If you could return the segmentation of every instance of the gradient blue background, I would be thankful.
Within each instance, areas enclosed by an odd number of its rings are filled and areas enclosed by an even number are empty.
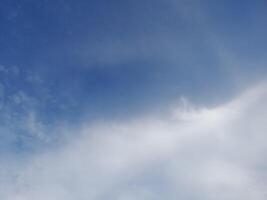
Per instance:
[[[92,120],[98,119],[131,117],[137,114],[158,110],[169,105],[181,96],[186,96],[194,102],[207,106],[211,106],[223,102],[251,82],[260,80],[265,77],[267,70],[266,64],[267,4],[265,0],[253,1],[244,0],[204,1],[142,0],[137,1],[129,0],[54,0],[0,0],[0,98],[1,110],[0,119],[1,152],[12,151],[31,150],[38,146],[42,146],[42,142],[28,136],[22,125],[30,112],[34,112],[36,119],[48,128],[61,121],[74,124],[84,118]]]

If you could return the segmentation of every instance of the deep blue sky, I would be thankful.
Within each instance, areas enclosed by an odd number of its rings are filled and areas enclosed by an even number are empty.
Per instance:
[[[267,0],[0,0],[0,200],[167,200],[187,199],[194,200],[267,200],[267,162],[266,158],[267,146],[267,45]]]
[[[208,1],[142,0],[138,1],[128,0],[54,0],[0,0],[0,47],[1,121],[2,127],[10,129],[9,124],[21,124],[28,112],[34,112],[38,119],[49,125],[62,120],[74,122],[83,117],[94,120],[100,118],[128,117],[140,113],[158,109],[174,102],[181,96],[185,96],[194,102],[208,106],[223,102],[249,82],[262,79],[266,75],[267,9],[267,4],[265,0],[255,1],[233,0],[215,1]]]

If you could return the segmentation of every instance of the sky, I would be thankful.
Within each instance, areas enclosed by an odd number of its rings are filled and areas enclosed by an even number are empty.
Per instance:
[[[158,199],[175,200],[179,199],[202,200],[224,199],[263,200],[267,198],[267,134],[267,66],[267,1],[229,0],[214,1],[209,0],[16,0],[0,0],[0,199],[7,200],[108,200],[141,200]]]

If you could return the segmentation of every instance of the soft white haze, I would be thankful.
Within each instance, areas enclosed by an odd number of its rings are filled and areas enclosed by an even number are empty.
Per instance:
[[[7,200],[100,200],[108,199],[125,200],[187,199],[224,200],[265,200],[267,196],[267,161],[266,157],[267,147],[266,139],[267,121],[267,83],[262,83],[244,92],[226,104],[210,109],[202,108],[192,105],[183,99],[181,104],[167,116],[157,117],[146,116],[122,122],[100,122],[89,126],[85,123],[73,131],[80,137],[71,139],[59,149],[36,154],[26,161],[15,160],[9,157],[5,158],[5,165],[1,165],[0,174],[0,199]],[[59,129],[67,135],[68,130]]]

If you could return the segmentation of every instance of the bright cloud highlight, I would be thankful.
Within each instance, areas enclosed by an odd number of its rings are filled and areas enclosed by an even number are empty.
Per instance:
[[[189,104],[186,100],[168,116],[155,117],[147,116],[121,122],[100,122],[90,126],[85,123],[71,132],[76,132],[79,138],[74,138],[75,134],[71,133],[71,140],[58,149],[35,154],[27,162],[8,158],[1,163],[0,198],[6,200],[82,200],[89,199],[93,200],[112,199],[126,200],[159,199],[197,199],[210,200],[214,199],[223,200],[239,199],[248,200],[264,200],[267,196],[266,168],[267,164],[266,155],[267,146],[266,142],[267,118],[267,87],[265,82],[253,88],[246,91],[228,103],[211,109],[197,107]],[[66,136],[69,130],[64,130]]]

